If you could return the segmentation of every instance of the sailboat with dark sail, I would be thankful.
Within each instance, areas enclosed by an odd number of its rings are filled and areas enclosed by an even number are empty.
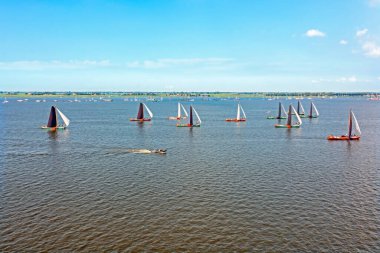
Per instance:
[[[197,112],[193,106],[190,106],[190,110],[189,112],[190,116],[189,119],[189,123],[185,124],[178,124],[175,126],[180,127],[200,127],[201,125],[201,120]],[[194,122],[193,111],[197,119],[195,123]]]
[[[279,103],[278,112],[277,116],[268,116],[267,119],[286,119],[288,116],[286,111],[284,107],[280,101]]]
[[[57,107],[53,106],[51,108],[49,117],[47,125],[40,128],[44,129],[55,130],[60,130],[65,129],[69,126],[70,122],[70,121]],[[58,115],[60,116],[63,122],[63,124],[59,126]]]
[[[245,112],[244,111],[244,110],[240,104],[239,102],[237,110],[237,114],[236,118],[227,118],[226,121],[229,122],[245,122],[247,117],[246,116]]]
[[[303,118],[308,117],[305,115],[305,111],[303,106],[300,100],[298,100],[297,105],[297,112],[300,117]]]
[[[140,103],[139,106],[138,113],[136,118],[130,118],[130,121],[136,121],[140,122],[151,121],[152,117],[153,119],[153,114],[149,108],[147,107],[145,103]],[[145,108],[149,115],[149,118],[144,118],[144,108]]]
[[[289,110],[287,114],[288,115],[287,122],[286,124],[275,124],[275,127],[278,128],[298,128],[302,125],[302,121],[300,117],[297,112],[293,106],[294,105],[290,105],[289,108]],[[292,124],[292,116],[295,115],[297,120],[298,121],[294,124]]]
[[[360,127],[356,118],[355,115],[351,109],[349,114],[348,129],[348,134],[339,136],[330,135],[326,138],[329,140],[358,140],[360,139],[361,131]]]
[[[307,117],[312,118],[318,118],[319,116],[319,112],[316,107],[314,103],[312,102],[311,101],[309,116]]]

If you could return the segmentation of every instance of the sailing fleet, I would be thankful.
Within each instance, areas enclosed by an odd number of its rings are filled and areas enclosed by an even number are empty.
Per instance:
[[[301,118],[307,118],[311,119],[318,118],[320,114],[315,104],[311,101],[310,105],[309,114],[305,115],[305,110],[301,102],[298,100],[296,110],[292,104],[289,105],[288,111],[285,111],[283,104],[279,103],[277,116],[268,116],[267,119],[277,119],[279,122],[273,126],[276,128],[300,128],[303,122]],[[169,120],[176,120],[180,122],[176,124],[176,127],[187,127],[191,128],[196,127],[200,127],[202,122],[200,117],[193,105],[189,106],[189,114],[181,103],[177,103],[177,116],[168,117]],[[56,106],[52,106],[50,112],[47,124],[41,127],[43,129],[47,129],[52,131],[65,129],[69,126],[70,122],[69,118],[60,111]],[[332,135],[327,136],[327,140],[359,140],[361,135],[360,127],[354,112],[350,109],[348,123],[348,130],[347,134],[338,136]],[[138,110],[136,118],[130,118],[130,121],[134,121],[142,123],[153,120],[153,113],[145,103],[139,103]],[[239,102],[237,105],[237,111],[236,118],[228,118],[224,120],[227,122],[246,122],[247,118],[246,113]],[[280,123],[281,119],[287,119],[285,124]],[[61,118],[62,123],[58,122]]]

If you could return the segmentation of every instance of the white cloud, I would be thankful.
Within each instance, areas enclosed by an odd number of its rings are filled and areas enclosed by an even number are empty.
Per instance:
[[[380,6],[380,0],[369,0],[369,5],[372,7]]]
[[[233,62],[233,59],[223,58],[166,58],[162,59],[150,60],[139,61],[135,61],[127,63],[127,66],[131,68],[144,68],[149,69],[162,68],[180,66],[193,66],[197,65],[208,66],[218,66]]]
[[[304,34],[308,37],[325,37],[326,35],[325,33],[320,31],[316,29],[311,29],[309,30]]]
[[[345,83],[354,83],[358,82],[358,80],[356,76],[351,76],[349,77],[342,77],[336,80],[336,82]]]
[[[375,58],[380,57],[380,46],[379,46],[374,42],[365,42],[362,46],[362,48],[366,56],[373,57]]]
[[[362,37],[367,34],[368,30],[369,29],[365,28],[361,30],[358,30],[356,33],[357,38],[358,37]]]
[[[340,39],[339,44],[343,45],[347,45],[348,43],[349,42],[345,40],[341,40]]]
[[[0,70],[35,70],[58,69],[80,69],[96,67],[106,67],[111,65],[110,61],[106,60],[98,61],[88,60],[78,61],[80,60],[60,61],[56,60],[50,61],[39,61],[36,60],[32,61],[20,61],[0,62]]]

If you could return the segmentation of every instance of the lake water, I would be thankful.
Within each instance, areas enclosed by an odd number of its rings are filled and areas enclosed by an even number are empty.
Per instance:
[[[236,116],[236,101],[194,101],[193,104],[202,118],[202,127],[192,129],[175,127],[176,121],[169,121],[167,117],[176,115],[177,101],[146,102],[155,115],[153,121],[140,124],[127,120],[136,115],[138,103],[117,99],[110,103],[102,102],[71,103],[47,99],[47,103],[35,103],[34,99],[20,103],[12,98],[9,103],[0,105],[0,251],[74,251],[214,252],[380,252],[380,126],[380,103],[363,99],[342,99],[314,100],[321,114],[318,119],[305,119],[301,129],[274,129],[275,120],[266,120],[266,111],[277,111],[278,100],[253,99],[240,101],[249,119],[244,123],[227,123],[223,119]],[[364,133],[360,141],[328,142],[326,138],[328,134],[346,134],[349,107],[353,109]],[[67,130],[54,133],[41,130],[39,126],[46,124],[50,108],[54,104],[72,120]],[[168,148],[167,155],[147,155],[126,153],[128,148]],[[309,109],[309,100],[303,100],[305,110]],[[284,105],[296,104],[296,100],[287,100]],[[183,102],[187,109],[190,102]]]

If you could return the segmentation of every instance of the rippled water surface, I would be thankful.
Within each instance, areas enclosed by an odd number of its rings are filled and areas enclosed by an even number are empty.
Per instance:
[[[155,115],[152,122],[137,124],[127,119],[136,115],[138,103],[118,100],[111,103],[91,102],[71,103],[60,101],[55,103],[71,120],[70,129],[53,133],[38,128],[46,122],[52,102],[42,103],[29,102],[19,103],[14,100],[0,106],[0,251],[86,251],[229,252],[290,252],[324,251],[329,252],[380,252],[379,160],[380,136],[380,103],[357,99],[314,100],[321,114],[320,119],[306,120],[300,129],[274,129],[275,121],[265,119],[267,110],[275,111],[279,102],[259,99],[241,101],[248,118],[246,123],[228,123],[223,120],[236,114],[236,103],[232,101],[207,101],[197,100],[193,103],[204,122],[201,128],[175,128],[175,121],[168,121],[167,117],[176,115],[176,100],[148,104]],[[353,108],[361,125],[363,136],[359,142],[330,142],[326,140],[327,134],[345,134],[349,107]],[[126,153],[128,148],[168,148],[167,155],[147,155]],[[309,108],[309,100],[303,100],[305,108]],[[296,104],[296,100],[283,102]]]

